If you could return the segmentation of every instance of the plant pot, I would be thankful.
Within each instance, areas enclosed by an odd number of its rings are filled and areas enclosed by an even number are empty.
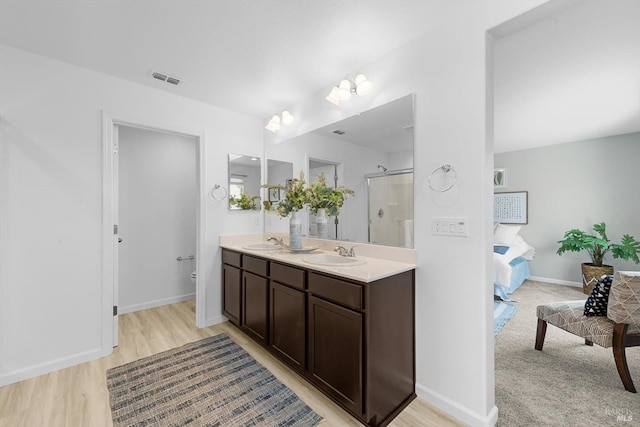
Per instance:
[[[324,208],[319,208],[317,212],[316,220],[317,230],[317,237],[322,238],[328,238],[328,218],[326,212]]]
[[[583,263],[581,266],[582,271],[583,287],[583,292],[586,294],[590,294],[593,288],[602,275],[611,275],[614,271],[613,266],[608,265],[596,266],[591,263]]]
[[[292,249],[298,249],[302,248],[301,242],[302,230],[302,218],[299,211],[292,211],[290,219],[290,240],[289,244]]]

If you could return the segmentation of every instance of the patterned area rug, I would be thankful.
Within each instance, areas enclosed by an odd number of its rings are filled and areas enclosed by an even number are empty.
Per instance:
[[[507,322],[507,321],[513,317],[517,309],[516,305],[504,303],[505,302],[494,301],[494,336],[496,336],[504,326]]]
[[[190,425],[195,426],[315,426],[323,420],[290,390],[225,334],[221,334],[114,368],[107,371],[107,384],[109,392],[114,426],[145,426],[149,425],[176,426]]]

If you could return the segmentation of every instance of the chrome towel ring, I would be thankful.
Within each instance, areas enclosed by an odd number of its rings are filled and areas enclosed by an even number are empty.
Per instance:
[[[431,190],[438,192],[445,192],[451,189],[456,183],[457,179],[457,175],[455,170],[449,164],[445,164],[437,168],[432,171],[428,178],[428,184]],[[440,188],[434,188],[431,181],[433,176],[440,176],[446,180],[448,176],[450,176],[451,183]],[[448,175],[451,173],[452,175]]]
[[[227,190],[223,187],[217,184],[210,190],[209,195],[213,201],[220,201],[226,198],[228,194]]]

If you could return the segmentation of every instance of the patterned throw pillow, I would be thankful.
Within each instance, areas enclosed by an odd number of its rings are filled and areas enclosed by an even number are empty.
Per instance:
[[[597,282],[585,303],[584,315],[589,317],[594,316],[607,316],[607,310],[608,300],[613,277],[613,275],[603,275]]]

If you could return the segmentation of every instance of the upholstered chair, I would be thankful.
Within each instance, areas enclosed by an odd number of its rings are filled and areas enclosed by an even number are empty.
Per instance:
[[[612,347],[614,358],[618,372],[626,390],[635,393],[636,391],[627,365],[625,348],[640,345],[640,272],[619,271],[615,273],[608,298],[607,311],[607,316],[584,316],[585,300],[567,301],[541,305],[537,307],[538,322],[535,349],[541,351],[544,343],[546,328],[548,323],[585,339],[585,344],[590,345],[594,343],[606,348]]]

